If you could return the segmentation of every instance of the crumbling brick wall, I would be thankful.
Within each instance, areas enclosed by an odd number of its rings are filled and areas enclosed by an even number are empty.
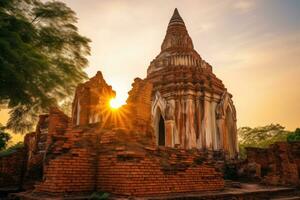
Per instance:
[[[51,109],[49,116],[49,130],[47,142],[46,154],[43,165],[44,169],[43,177],[43,181],[35,187],[35,191],[51,192],[55,193],[66,192],[89,192],[94,190],[95,184],[95,158],[96,154],[95,145],[92,143],[97,140],[91,135],[88,134],[94,130],[90,127],[83,128],[75,127],[73,129],[69,118],[57,109]]]
[[[256,174],[257,178],[261,178],[264,183],[274,185],[300,185],[300,142],[277,142],[266,149],[256,148],[247,148],[247,165],[246,169],[255,167]]]
[[[100,191],[106,191],[115,194],[132,195],[137,196],[156,195],[186,192],[194,192],[214,190],[219,190],[224,188],[223,174],[216,171],[215,163],[210,163],[211,161],[204,153],[197,150],[189,151],[181,149],[167,148],[156,148],[153,143],[145,144],[141,145],[146,139],[132,133],[125,133],[121,131],[120,133],[107,132],[102,135],[101,140],[101,147],[99,151],[97,177],[97,189]],[[112,137],[114,133],[118,137]],[[135,141],[128,139],[135,138]]]
[[[99,163],[97,188],[101,191],[105,191],[117,194],[140,196],[162,194],[166,194],[186,192],[194,192],[216,190],[223,189],[224,183],[221,174],[216,172],[214,168],[210,166],[202,165],[190,167],[180,166],[177,169],[170,167],[170,169],[163,169],[163,166],[154,158],[142,155],[138,155],[138,152],[124,152],[124,154],[114,155],[103,155],[99,156]]]
[[[224,186],[223,175],[215,170],[215,166],[209,162],[202,162],[205,156],[201,156],[199,152],[193,153],[184,150],[174,149],[163,149],[157,150],[153,136],[153,131],[151,125],[151,106],[152,84],[148,81],[137,78],[134,82],[127,101],[127,105],[114,112],[106,113],[105,123],[84,123],[79,126],[69,125],[67,127],[68,119],[62,115],[59,111],[51,111],[49,117],[49,139],[46,160],[44,166],[44,181],[35,187],[37,192],[87,192],[95,190],[107,191],[115,194],[134,195],[141,196],[155,194],[162,194],[182,192],[192,192],[222,189]],[[98,81],[104,79],[99,76]]]
[[[84,129],[74,129],[66,134],[67,139],[65,144],[61,145],[60,154],[58,150],[53,153],[46,162],[44,177],[44,181],[40,184],[36,186],[36,192],[50,192],[54,193],[75,192],[90,192],[96,190],[109,192],[115,194],[131,195],[142,196],[156,194],[162,194],[184,192],[192,192],[212,190],[218,190],[224,188],[224,182],[221,173],[216,171],[214,165],[207,161],[205,156],[198,151],[189,151],[178,149],[158,149],[144,136],[122,129],[99,131],[99,127],[90,127],[88,130]]]
[[[96,75],[86,82],[78,85],[76,89],[75,95],[72,106],[72,123],[74,126],[81,125],[81,126],[90,124],[95,123],[102,123],[105,127],[106,123],[106,117],[105,115],[108,107],[109,101],[111,98],[115,97],[115,91],[113,91],[111,86],[107,84],[103,77],[102,73],[99,70]]]
[[[25,148],[18,148],[13,153],[6,155],[0,157],[0,187],[13,187],[20,188],[23,176],[25,160],[26,156],[26,152]]]
[[[83,148],[75,148],[77,149],[72,149],[69,153],[63,154],[49,160],[47,164],[45,165],[44,182],[36,186],[36,191],[50,192],[54,193],[71,192],[90,192],[94,190],[95,180],[95,168],[94,163],[95,155],[87,149]]]
[[[36,131],[28,134],[27,133],[24,139],[24,144],[26,151],[26,161],[24,175],[22,184],[22,188],[25,189],[33,189],[35,182],[39,181],[42,179],[42,175],[43,169],[42,170],[43,165],[43,161],[44,153],[40,153],[38,150],[38,144],[39,142]],[[39,123],[41,122],[40,120]]]

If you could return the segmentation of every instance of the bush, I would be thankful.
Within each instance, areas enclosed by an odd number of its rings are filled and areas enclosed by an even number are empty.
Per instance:
[[[0,151],[0,157],[6,156],[14,153],[18,151],[17,150],[24,147],[24,146],[23,142],[20,142],[12,146],[7,149]]]
[[[297,128],[295,131],[295,132],[289,134],[287,138],[287,141],[290,142],[296,141],[300,141],[300,128]]]
[[[2,150],[6,148],[8,143],[11,138],[11,136],[5,131],[5,127],[0,124],[0,150]]]

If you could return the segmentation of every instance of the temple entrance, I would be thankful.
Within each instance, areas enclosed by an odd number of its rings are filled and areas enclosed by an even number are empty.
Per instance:
[[[163,117],[160,115],[159,123],[158,138],[159,138],[158,143],[159,146],[165,146],[165,126]]]

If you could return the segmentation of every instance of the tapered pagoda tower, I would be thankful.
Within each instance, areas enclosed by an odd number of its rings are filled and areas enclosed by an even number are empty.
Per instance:
[[[212,71],[212,66],[203,60],[199,54],[195,51],[191,37],[189,35],[184,22],[176,8],[168,25],[166,35],[161,46],[161,51],[157,57],[152,61],[147,71],[147,79],[153,83],[152,107],[152,121],[158,145],[173,147],[177,146],[186,149],[194,148],[210,150],[224,150],[230,157],[234,157],[237,153],[237,141],[236,112],[232,100],[232,96],[227,90],[221,80],[216,77]]]

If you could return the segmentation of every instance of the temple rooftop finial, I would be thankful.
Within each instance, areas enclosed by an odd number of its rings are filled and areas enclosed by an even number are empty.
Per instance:
[[[169,25],[180,24],[185,25],[183,20],[179,13],[177,8],[176,7],[173,13],[172,18],[170,20]]]

